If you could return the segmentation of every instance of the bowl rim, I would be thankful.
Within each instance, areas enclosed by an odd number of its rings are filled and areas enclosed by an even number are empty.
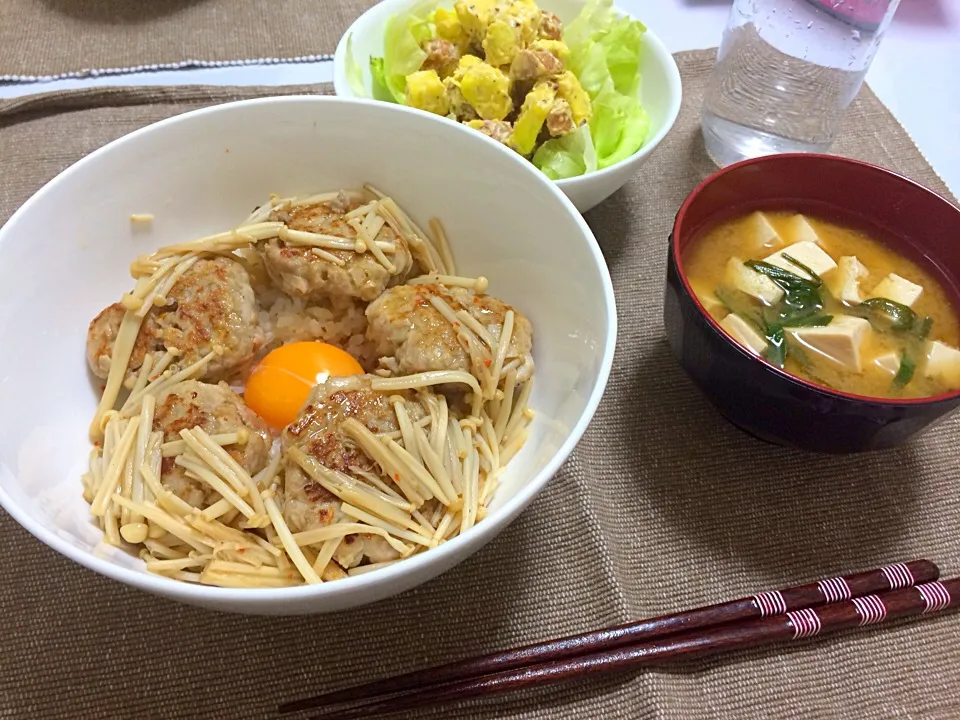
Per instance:
[[[809,381],[772,365],[760,357],[748,352],[724,331],[717,320],[709,313],[696,296],[684,270],[680,248],[680,233],[685,215],[704,189],[725,175],[742,167],[791,159],[799,159],[806,162],[840,163],[858,166],[870,172],[882,173],[932,196],[960,214],[960,210],[938,193],[903,175],[878,165],[846,157],[824,153],[804,153],[800,152],[766,155],[742,160],[716,170],[700,181],[682,202],[676,214],[670,238],[670,253],[684,290],[713,331],[721,335],[727,344],[746,358],[763,364],[766,369],[781,379],[804,388],[843,400],[901,407],[935,404],[960,398],[960,389],[936,395],[913,398],[888,398],[853,393],[835,389]]]
[[[260,605],[275,601],[313,599],[317,601],[362,594],[363,590],[394,583],[427,567],[443,563],[444,559],[458,554],[463,546],[468,546],[466,555],[444,569],[449,569],[479,550],[510,524],[516,517],[547,485],[570,455],[592,420],[606,388],[612,368],[617,338],[617,311],[611,276],[595,236],[572,202],[554,184],[520,156],[494,140],[467,128],[458,128],[467,142],[485,143],[491,150],[522,166],[532,182],[543,184],[570,216],[588,247],[603,290],[603,305],[607,315],[605,341],[594,387],[577,422],[546,464],[500,507],[467,532],[439,546],[372,573],[344,578],[335,582],[279,588],[224,588],[183,582],[118,565],[108,559],[97,557],[69,541],[30,516],[7,491],[0,486],[0,505],[25,529],[49,547],[89,570],[153,594],[212,607]],[[57,174],[22,204],[0,228],[0,244],[10,241],[9,229],[19,217],[44,201],[52,188],[99,157],[158,129],[192,121],[201,116],[235,112],[251,106],[272,105],[358,105],[372,112],[412,115],[420,124],[443,123],[447,128],[456,125],[413,109],[367,99],[312,95],[289,95],[264,97],[218,104],[173,116],[145,126],[120,137],[95,150]],[[345,603],[344,608],[364,605],[366,600]],[[442,571],[413,585],[425,584]],[[325,611],[319,604],[315,612]]]
[[[643,145],[633,154],[605,168],[574,177],[551,180],[562,188],[586,182],[588,178],[599,178],[616,172],[647,157],[673,128],[679,115],[682,103],[682,81],[676,61],[659,36],[644,23],[643,41],[648,42],[663,65],[670,89],[669,105],[666,117],[659,130],[645,140]],[[395,12],[402,7],[415,5],[417,0],[382,0],[359,15],[343,34],[334,52],[333,65],[333,79],[334,91],[338,97],[361,99],[356,96],[346,77],[345,65],[348,45],[357,25],[372,13],[383,14]],[[642,22],[639,17],[614,4],[614,12]],[[437,117],[454,124],[461,124],[426,111],[409,108],[419,112]],[[383,101],[375,101],[390,105],[400,105]],[[438,6],[442,0],[436,0]]]

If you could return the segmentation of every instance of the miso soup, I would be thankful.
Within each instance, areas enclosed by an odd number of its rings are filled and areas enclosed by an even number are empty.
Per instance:
[[[714,226],[690,244],[682,259],[684,271],[699,300],[729,336],[748,351],[797,376],[844,392],[877,397],[924,397],[960,389],[960,325],[956,311],[942,285],[925,269],[863,232],[812,217],[790,212],[756,212]]]

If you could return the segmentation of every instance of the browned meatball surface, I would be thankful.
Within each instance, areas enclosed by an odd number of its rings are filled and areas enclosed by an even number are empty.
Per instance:
[[[282,240],[274,239],[263,243],[260,249],[267,271],[275,286],[292,297],[317,300],[328,297],[347,296],[367,301],[373,300],[392,284],[405,278],[412,268],[413,260],[406,242],[393,231],[389,225],[384,225],[377,235],[376,240],[394,243],[396,251],[385,255],[395,267],[392,273],[370,252],[357,253],[352,250],[328,250],[344,263],[339,265],[314,253],[311,248],[286,245]],[[355,240],[358,234],[345,215],[360,205],[360,201],[343,195],[339,200],[275,211],[270,220],[283,222],[291,229],[335,236]]]
[[[284,430],[282,442],[284,452],[294,446],[326,467],[360,479],[363,473],[380,474],[378,467],[342,430],[342,423],[349,418],[354,418],[374,433],[395,432],[398,428],[395,411],[389,402],[391,397],[403,397],[407,411],[413,421],[422,419],[424,412],[419,402],[411,399],[412,393],[381,393],[370,388],[371,376],[360,375],[347,377],[331,378],[313,389],[298,418]],[[340,513],[340,501],[301,469],[295,462],[284,460],[284,518],[294,533],[342,521],[352,522]],[[345,538],[334,557],[343,567],[353,567],[366,557],[372,562],[381,562],[398,558],[397,552],[377,535],[352,535]]]
[[[170,348],[176,348],[181,352],[170,367],[173,371],[193,364],[215,349],[221,353],[206,367],[201,378],[214,381],[228,378],[247,369],[266,340],[258,321],[258,309],[247,270],[236,261],[222,257],[199,259],[171,289],[165,305],[152,307],[145,317],[129,363],[126,380],[130,383],[149,353],[157,360]],[[89,324],[87,340],[87,361],[93,373],[102,378],[107,377],[115,341],[125,310],[117,302],[104,310]]]
[[[252,476],[267,465],[272,438],[263,420],[245,405],[240,397],[225,384],[216,385],[195,381],[187,381],[173,386],[157,400],[153,429],[164,433],[163,442],[181,440],[180,430],[199,427],[209,434],[224,434],[247,430],[246,443],[225,446],[225,450]],[[195,507],[201,507],[219,498],[208,485],[185,476],[185,471],[174,463],[173,457],[163,459],[161,481],[170,490]]]
[[[496,339],[500,337],[506,312],[513,308],[491,295],[478,295],[466,288],[431,285],[401,285],[390,289],[369,305],[366,312],[368,321],[367,335],[379,356],[395,358],[399,374],[404,375],[437,370],[456,370],[471,371],[469,355],[455,328],[430,302],[431,294],[440,297],[455,311],[466,310]],[[532,372],[532,363],[527,360],[533,343],[530,321],[515,309],[514,326],[506,359],[519,358],[518,380],[526,380]]]

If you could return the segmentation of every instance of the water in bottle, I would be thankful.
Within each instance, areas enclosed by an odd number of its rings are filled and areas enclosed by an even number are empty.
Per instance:
[[[843,113],[857,93],[899,0],[735,0],[705,95],[701,121],[707,151],[717,164],[723,166],[741,159],[780,152],[822,152],[828,149],[839,129]]]

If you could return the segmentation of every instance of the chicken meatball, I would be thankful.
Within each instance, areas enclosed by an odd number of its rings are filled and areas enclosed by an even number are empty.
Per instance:
[[[545,11],[541,11],[541,17],[539,25],[539,35],[544,38],[555,40],[559,40],[562,38],[563,26],[558,16],[551,12]]]
[[[312,248],[289,245],[278,239],[269,240],[261,245],[260,250],[268,273],[276,286],[293,297],[309,300],[318,300],[329,297],[344,296],[355,297],[367,301],[373,300],[388,287],[407,276],[413,265],[412,256],[405,240],[397,235],[389,225],[383,225],[375,240],[393,243],[396,251],[385,254],[395,268],[390,272],[371,252],[357,253],[352,250],[328,250],[344,264],[337,264],[313,252]],[[344,215],[359,206],[360,201],[341,194],[340,198],[331,202],[293,207],[288,210],[276,210],[270,220],[283,222],[291,229],[335,236],[355,241],[358,232]]]
[[[342,430],[342,423],[349,418],[354,418],[374,433],[394,432],[398,429],[395,411],[390,402],[391,397],[401,396],[411,420],[418,421],[424,416],[423,408],[410,393],[383,393],[373,390],[370,385],[370,375],[331,378],[314,388],[296,420],[283,431],[283,452],[294,446],[326,467],[354,477],[362,478],[363,473],[381,474],[378,467]],[[306,473],[294,461],[284,460],[284,518],[294,533],[342,521],[352,522],[340,512],[340,501]],[[363,534],[345,537],[333,558],[342,566],[347,568],[357,565],[365,556],[372,562],[381,562],[398,558],[397,552],[380,536]]]
[[[216,385],[195,381],[187,381],[173,386],[158,399],[155,412],[153,430],[163,432],[163,442],[181,440],[180,430],[199,427],[211,435],[247,431],[247,441],[223,448],[252,476],[267,465],[272,439],[264,421],[245,405],[240,397],[225,384]],[[220,498],[209,486],[187,477],[183,468],[174,463],[175,457],[163,459],[161,481],[165,487],[193,506],[204,507]]]
[[[254,361],[257,351],[265,344],[265,335],[258,322],[258,309],[248,273],[240,263],[225,257],[201,258],[177,281],[166,298],[167,304],[151,308],[146,315],[136,340],[128,367],[126,380],[129,386],[149,353],[157,360],[170,348],[178,348],[179,354],[170,368],[174,371],[189,366],[214,350],[219,353],[204,369],[200,378],[213,381],[229,378],[247,368]],[[116,337],[125,311],[120,303],[107,306],[89,325],[87,340],[87,361],[93,373],[101,378],[107,378]]]
[[[455,311],[466,310],[496,339],[500,337],[506,312],[512,309],[509,305],[489,295],[477,295],[469,289],[436,285],[402,285],[390,289],[368,306],[366,313],[368,321],[367,336],[378,355],[395,359],[397,372],[402,375],[439,370],[456,370],[471,371],[469,353],[456,328],[430,302],[431,295],[441,298]],[[514,309],[514,325],[506,357],[519,359],[518,380],[528,380],[533,370],[530,354],[532,343],[532,328],[528,319]]]
[[[450,42],[441,38],[432,38],[423,42],[423,47],[426,57],[421,65],[420,70],[435,70],[440,78],[444,78],[453,74],[460,58],[460,54],[456,46]]]

